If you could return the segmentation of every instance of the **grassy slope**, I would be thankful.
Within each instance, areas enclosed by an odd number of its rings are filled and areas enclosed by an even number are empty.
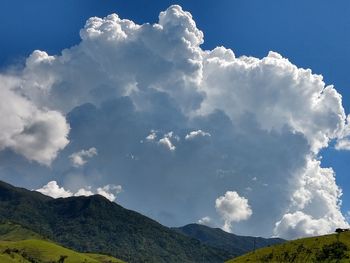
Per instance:
[[[275,245],[270,247],[259,249],[255,251],[233,259],[226,262],[228,263],[259,262],[298,262],[302,263],[313,262],[350,262],[350,232],[346,232],[339,235],[339,241],[349,247],[344,251],[344,255],[337,261],[332,253],[328,259],[321,260],[318,256],[325,253],[323,252],[332,244],[337,244],[337,234],[326,235],[317,237],[305,238],[287,242],[280,245]]]
[[[88,253],[84,253],[84,255],[89,256],[89,257],[94,259],[98,261],[98,262],[105,263],[120,263],[124,262],[120,260],[110,256],[98,254]]]
[[[67,263],[83,262],[88,263],[119,263],[124,262],[108,256],[98,254],[80,253],[74,251],[55,244],[48,240],[43,240],[41,236],[19,225],[7,222],[0,225],[0,262],[31,262],[30,259],[35,259],[35,262],[57,262],[61,256],[67,256],[64,262]]]
[[[44,238],[38,234],[20,225],[12,223],[13,222],[5,222],[0,224],[0,240],[3,241],[16,241],[28,239],[38,239],[43,240]]]

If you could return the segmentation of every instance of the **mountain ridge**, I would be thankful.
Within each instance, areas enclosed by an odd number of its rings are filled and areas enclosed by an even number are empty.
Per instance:
[[[212,240],[210,241],[174,228],[169,228],[160,224],[156,221],[139,213],[125,208],[116,203],[112,202],[100,195],[71,197],[54,199],[38,192],[16,187],[0,181],[0,221],[11,221],[31,230],[45,238],[82,253],[87,251],[96,253],[109,254],[128,262],[214,262],[221,262],[245,253],[249,248],[240,249],[239,246],[230,246],[230,242],[239,242],[229,239],[236,235],[227,233],[221,230],[205,228]],[[222,237],[230,237],[226,242]],[[219,236],[213,235],[217,232],[221,232]]]
[[[234,256],[226,251],[203,244],[199,241],[176,232],[141,214],[123,207],[99,195],[62,198],[55,199],[27,189],[15,187],[0,181],[0,221],[11,221],[22,225],[57,243],[81,252],[87,251],[108,254],[129,262],[199,262],[203,260],[207,262],[221,262]]]
[[[238,256],[246,253],[255,249],[256,249],[285,242],[285,240],[278,238],[265,238],[259,237],[241,236],[226,232],[219,228],[212,228],[204,225],[198,224],[189,224],[182,227],[171,228],[179,232],[199,240],[205,244],[218,248],[223,249]]]
[[[78,262],[93,263],[124,263],[120,260],[107,255],[86,253],[79,253],[70,249],[61,246],[51,241],[44,238],[38,234],[20,225],[10,222],[5,222],[0,224],[0,262],[12,263],[29,262],[35,263],[44,262],[57,262],[74,263]]]

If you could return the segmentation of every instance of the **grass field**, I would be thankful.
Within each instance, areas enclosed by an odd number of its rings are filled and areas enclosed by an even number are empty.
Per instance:
[[[350,232],[346,232],[339,234],[334,234],[316,237],[306,238],[290,241],[282,244],[260,249],[230,260],[226,263],[236,263],[259,262],[293,262],[297,263],[318,262],[350,262]]]
[[[5,223],[0,223],[0,241],[16,241],[28,239],[35,239],[44,240],[44,238],[38,234],[20,225],[10,222],[3,222]]]
[[[19,225],[7,222],[0,225],[0,262],[17,263],[37,262],[50,263],[59,262],[70,263],[122,263],[122,261],[109,256],[89,253],[79,253],[56,244],[48,240],[43,239],[40,235],[35,233]]]

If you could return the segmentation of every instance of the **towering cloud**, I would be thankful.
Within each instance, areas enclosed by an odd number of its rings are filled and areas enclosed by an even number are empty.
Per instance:
[[[335,172],[330,168],[323,168],[318,154],[333,140],[338,140],[337,149],[348,149],[348,126],[340,95],[333,86],[324,84],[322,76],[313,74],[311,70],[299,68],[281,55],[273,52],[261,59],[250,57],[236,57],[231,49],[220,47],[210,50],[203,50],[200,45],[204,42],[204,35],[197,27],[191,15],[175,4],[160,14],[158,23],[140,25],[114,14],[101,18],[90,18],[80,33],[81,42],[57,55],[50,55],[43,51],[33,51],[22,70],[2,77],[1,92],[9,105],[0,108],[0,116],[11,116],[12,123],[2,122],[4,134],[0,139],[0,149],[9,148],[31,160],[49,164],[61,149],[66,148],[52,165],[52,173],[63,182],[86,182],[96,189],[100,184],[107,185],[114,181],[120,182],[125,190],[120,201],[126,207],[140,211],[168,225],[178,225],[210,217],[212,225],[221,225],[224,219],[226,231],[235,222],[234,231],[244,234],[271,236],[275,235],[287,238],[330,232],[337,226],[348,226],[340,211],[341,191],[335,182]],[[91,142],[100,152],[86,164],[81,149],[89,149]],[[73,173],[68,156],[81,166],[81,174]],[[35,167],[36,174],[48,174],[48,169]],[[71,126],[70,143],[67,147],[68,127],[64,115]],[[229,190],[234,188],[240,195]],[[23,176],[29,173],[22,169]]]
[[[25,157],[30,160],[36,161],[45,165],[50,165],[53,159],[57,156],[58,152],[68,144],[68,138],[69,126],[61,113],[43,108],[37,106],[29,99],[21,94],[20,90],[21,86],[21,80],[17,78],[8,76],[0,75],[0,94],[2,99],[0,107],[0,127],[1,131],[0,138],[0,151],[8,148]]]

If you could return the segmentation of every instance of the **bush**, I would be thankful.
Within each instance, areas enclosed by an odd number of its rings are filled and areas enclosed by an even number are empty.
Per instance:
[[[326,245],[324,245],[321,251],[316,254],[316,261],[318,262],[334,260],[338,260],[346,258],[346,252],[348,251],[348,247],[344,243],[340,242],[333,242],[333,243]]]
[[[65,259],[69,256],[63,255],[61,255],[59,261],[58,259],[58,263],[64,263]]]

